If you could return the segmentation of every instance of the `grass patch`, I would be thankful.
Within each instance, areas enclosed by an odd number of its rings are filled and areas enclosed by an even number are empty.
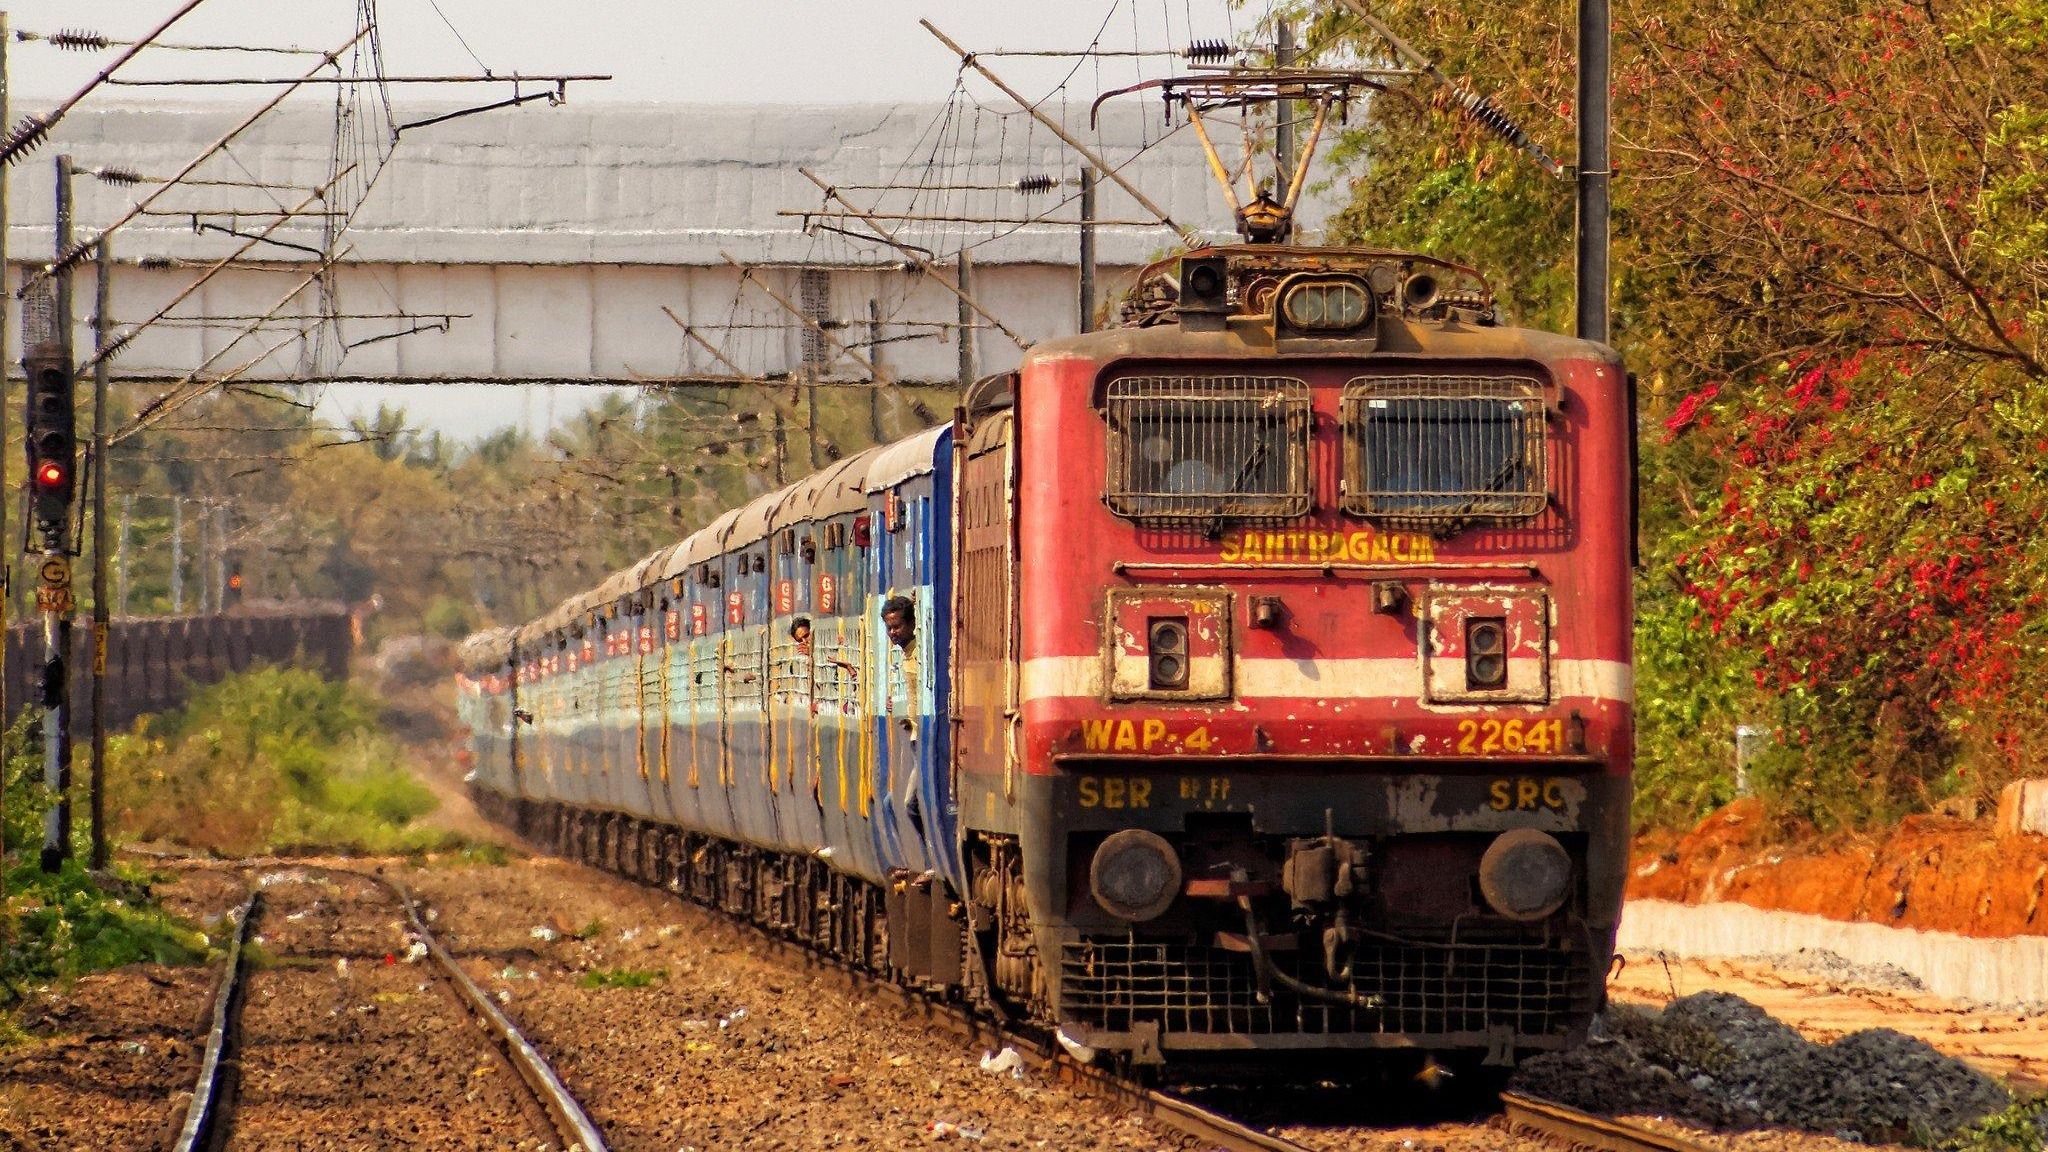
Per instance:
[[[327,681],[309,670],[263,668],[243,673],[199,691],[182,710],[146,722],[133,733],[108,741],[109,808],[115,828],[128,837],[172,842],[229,856],[268,851],[329,850],[369,853],[413,853],[457,846],[457,837],[419,824],[438,804],[433,794],[408,770],[409,752],[379,727],[377,701],[352,685]]]
[[[56,874],[41,871],[42,820],[51,796],[42,783],[40,717],[27,714],[0,737],[0,771],[5,773],[5,806],[0,811],[0,831],[4,831],[6,854],[0,857],[0,870],[4,870],[6,899],[0,917],[0,1001],[17,1004],[31,987],[133,963],[188,964],[203,961],[209,953],[209,940],[198,927],[164,913],[148,896],[149,875],[143,870],[118,865],[111,874],[95,877],[83,867],[89,848],[84,819],[75,821],[71,858]]]
[[[646,988],[669,977],[665,969],[646,970],[642,969],[610,968],[590,970],[579,979],[579,986],[588,989],[621,988]]]

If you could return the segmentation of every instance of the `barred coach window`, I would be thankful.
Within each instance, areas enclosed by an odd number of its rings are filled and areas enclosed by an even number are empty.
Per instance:
[[[1109,428],[1106,502],[1114,513],[1137,520],[1193,522],[1294,517],[1308,513],[1311,503],[1308,474],[1309,392],[1305,381],[1284,377],[1214,376],[1137,376],[1111,381],[1105,395],[1105,417]]]
[[[1517,522],[1542,512],[1548,501],[1545,403],[1540,383],[1530,378],[1414,377],[1353,379],[1344,393],[1345,457],[1344,510],[1399,526],[1447,532],[1468,524]]]

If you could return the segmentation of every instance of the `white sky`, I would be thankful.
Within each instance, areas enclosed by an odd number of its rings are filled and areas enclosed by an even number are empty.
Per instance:
[[[917,23],[925,16],[970,51],[1080,49],[1099,39],[1102,49],[1183,47],[1193,39],[1233,40],[1266,13],[1272,0],[1251,0],[1238,9],[1227,0],[1041,0],[1021,3],[901,0],[381,0],[377,8],[387,75],[480,74],[479,61],[495,73],[602,73],[610,82],[571,85],[571,102],[867,103],[944,101],[955,82],[959,60]],[[596,399],[598,388],[532,389],[509,407],[503,388],[351,387],[331,388],[321,410],[341,420],[387,401],[404,405],[420,422],[464,438],[515,421],[534,428]],[[161,38],[167,42],[332,48],[354,31],[357,0],[207,0]],[[125,40],[143,35],[183,0],[0,0],[16,33],[81,29]],[[60,51],[45,43],[8,44],[11,120],[45,109],[85,84],[115,54]],[[307,62],[285,55],[149,51],[121,70],[123,77],[288,76],[304,72]],[[1167,61],[1119,59],[1085,63],[1072,78],[1077,98],[1167,72]],[[1056,88],[1077,66],[1074,60],[1008,58],[988,62],[1030,98]],[[260,101],[263,88],[123,88],[100,91],[125,102],[155,100]],[[507,93],[497,86],[402,88],[396,98],[488,101]]]
[[[953,83],[958,61],[916,23],[925,16],[969,50],[1082,49],[1101,32],[1103,48],[1183,46],[1192,38],[1227,39],[1265,12],[1263,0],[1234,11],[1226,0],[1047,0],[1025,3],[890,0],[383,0],[377,5],[389,73],[477,72],[477,58],[494,71],[610,73],[615,80],[571,91],[574,100],[795,103],[943,100]],[[207,0],[163,38],[168,41],[332,48],[354,29],[355,0]],[[177,8],[177,0],[0,0],[17,31],[51,32],[77,27],[116,37],[138,36]],[[107,61],[107,54],[62,52],[43,44],[14,44],[8,61],[15,98],[63,96],[79,86]],[[299,72],[290,57],[150,52],[122,75],[165,77],[240,73],[264,66],[275,76]],[[999,70],[1025,87],[1047,87],[1073,64],[1007,59]],[[1103,64],[1105,86],[1130,81],[1131,61]],[[174,98],[177,89],[125,90]],[[1076,82],[1092,88],[1093,65]],[[1147,74],[1160,74],[1164,62],[1152,62]]]

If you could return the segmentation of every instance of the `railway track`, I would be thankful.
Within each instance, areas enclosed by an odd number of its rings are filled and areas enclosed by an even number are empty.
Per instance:
[[[784,961],[833,978],[849,989],[877,994],[925,1021],[986,1050],[1014,1049],[1027,1068],[1087,1095],[1128,1108],[1217,1152],[1322,1152],[1323,1145],[1312,1146],[1243,1122],[1188,1099],[1094,1065],[1081,1063],[1041,1035],[995,1022],[959,1004],[937,999],[883,979],[744,921],[728,919],[763,945],[763,951]],[[1698,1144],[1634,1124],[1603,1117],[1523,1094],[1505,1093],[1501,1121],[1511,1132],[1562,1145],[1576,1152],[1707,1152]],[[1326,1147],[1343,1147],[1344,1130],[1334,1128],[1329,1134],[1339,1142]],[[638,882],[673,897],[678,895],[659,885]]]
[[[407,960],[421,960],[471,1019],[512,1074],[503,1079],[522,1086],[532,1108],[546,1118],[549,1139],[534,1144],[591,1152],[606,1152],[602,1136],[541,1055],[477,985],[432,934],[417,904],[403,887],[380,876],[338,867],[294,865],[299,874],[348,878],[365,883],[397,904],[413,942]],[[223,976],[216,991],[199,1075],[174,1147],[179,1152],[232,1147],[246,1073],[255,1071],[242,1029],[252,969],[250,941],[254,924],[265,916],[266,895],[260,882],[236,913]],[[318,952],[321,962],[332,961],[338,977],[347,971],[352,954],[374,966],[380,958],[341,946],[343,932],[337,928],[332,945]],[[497,1135],[508,1119],[502,1114],[486,1124]],[[380,962],[394,968],[398,957],[386,951]],[[439,1036],[421,1035],[420,1042],[438,1042]],[[462,1090],[468,1100],[477,1098],[465,1083]],[[469,1078],[486,1076],[480,1067]],[[267,880],[291,874],[272,873]]]
[[[1551,1139],[1574,1149],[1586,1149],[1601,1152],[1706,1152],[1703,1146],[1684,1138],[1589,1113],[1552,1102],[1512,1092],[1502,1096],[1504,1122],[1512,1130]]]

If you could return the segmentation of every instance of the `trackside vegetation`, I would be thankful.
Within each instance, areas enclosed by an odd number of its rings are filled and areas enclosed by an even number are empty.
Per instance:
[[[122,836],[227,855],[319,849],[375,853],[420,851],[449,845],[448,834],[418,823],[437,806],[433,794],[407,769],[413,753],[378,728],[378,704],[365,690],[305,670],[265,668],[238,675],[199,691],[183,709],[145,722],[133,733],[110,741],[108,781],[110,821]]]
[[[1857,0],[1812,9],[1744,2],[1703,12],[1668,0],[1645,0],[1614,9],[1616,344],[1640,379],[1644,562],[1637,585],[1639,818],[1681,824],[1734,796],[1734,728],[1746,724],[1772,734],[1746,782],[1789,826],[1854,827],[1953,802],[1986,802],[2015,774],[2040,774],[2048,745],[2048,275],[2048,2],[1976,0],[1908,5]],[[1477,266],[1495,280],[1510,320],[1570,330],[1574,191],[1455,113],[1441,88],[1432,103],[1377,99],[1341,141],[1339,180],[1351,181],[1332,239],[1415,249]],[[1389,0],[1374,11],[1500,106],[1555,155],[1572,154],[1575,116],[1572,8],[1486,0]],[[1309,42],[1379,60],[1385,53],[1339,3],[1296,5]]]
[[[195,927],[166,915],[147,899],[146,874],[132,867],[118,866],[111,876],[94,877],[84,869],[88,848],[82,823],[74,829],[73,860],[58,874],[44,874],[38,861],[49,794],[43,786],[39,716],[25,716],[0,736],[0,771],[5,771],[3,818],[6,852],[0,859],[5,901],[0,903],[0,1008],[17,1003],[36,985],[137,962],[175,964],[199,962],[208,954],[208,939]],[[8,1038],[0,1024],[0,1044]]]

